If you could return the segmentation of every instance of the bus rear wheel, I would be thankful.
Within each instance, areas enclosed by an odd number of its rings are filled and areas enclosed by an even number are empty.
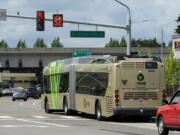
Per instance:
[[[66,99],[65,99],[63,104],[63,108],[65,115],[70,115],[70,110],[68,108],[68,103]]]
[[[100,121],[101,120],[103,119],[102,116],[101,106],[98,102],[96,105],[95,113],[96,119]]]

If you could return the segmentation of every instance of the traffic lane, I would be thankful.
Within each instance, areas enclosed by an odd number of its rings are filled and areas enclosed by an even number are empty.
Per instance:
[[[154,130],[148,129],[150,126],[155,127],[151,125],[149,125],[153,123],[121,123],[109,122],[90,120],[84,121],[80,120],[72,121],[74,120],[69,121],[69,120],[62,119],[56,120],[58,119],[45,120],[41,119],[30,119],[32,120],[19,118],[17,119],[12,119],[0,120],[0,134],[4,134],[5,133],[9,135],[9,133],[10,135],[12,130],[16,133],[24,135],[25,132],[30,132],[34,134],[38,133],[49,134],[51,133],[51,130],[53,130],[53,134],[58,134],[60,130],[62,132],[60,133],[71,134],[93,134],[113,134],[134,135],[157,135],[157,130],[158,129],[154,128]],[[177,134],[172,132],[170,135],[175,135]],[[70,132],[66,132],[70,130],[72,131]],[[82,132],[77,132],[77,131],[81,131]],[[34,130],[37,132],[32,131]]]
[[[30,132],[34,134],[35,133],[30,130],[35,129],[39,133],[47,134],[52,133],[49,131],[53,129],[53,133],[58,134],[60,129],[62,132],[60,133],[64,133],[69,134],[65,131],[67,130],[71,130],[72,131],[68,133],[70,134],[75,133],[82,135],[80,134],[115,134],[142,135],[156,135],[157,133],[157,131],[150,130],[133,127],[126,125],[120,124],[122,125],[115,124],[111,122],[98,121],[92,120],[83,121],[79,120],[73,121],[68,121],[64,119],[54,120],[47,120],[40,119],[42,120],[36,119],[31,120],[27,119],[18,119],[20,118],[16,119],[2,120],[0,122],[0,129],[4,129],[2,130],[0,130],[0,134],[4,132],[6,132],[8,135],[12,133],[8,131],[10,130],[8,129],[13,130],[17,132],[15,133],[22,134],[20,133],[24,134],[24,132]],[[24,131],[20,131],[22,130],[21,129],[26,130]],[[81,131],[80,133],[76,131]],[[55,133],[54,131],[58,130]],[[146,122],[145,126],[147,124]],[[6,129],[7,129],[9,130],[4,130]]]
[[[32,99],[31,98],[26,101],[21,100],[13,101],[12,102],[12,97],[1,97],[0,100],[0,115],[6,114],[13,115],[15,114],[15,116],[24,116],[34,114],[40,113],[40,114],[45,112],[41,109],[41,101],[40,99],[36,100]]]
[[[86,128],[82,127],[81,125],[75,126],[73,125],[72,127],[71,125],[67,126],[63,126],[59,124],[46,123],[46,122],[31,121],[22,119],[19,119],[15,120],[5,121],[3,125],[1,123],[0,126],[0,134],[5,135],[25,135],[23,134],[30,135],[37,135],[41,134],[48,135],[52,135],[50,134],[56,135],[63,134],[70,135],[74,134],[75,135],[84,135],[82,134],[90,135],[94,134],[99,135],[109,135],[110,132],[103,129],[97,130],[90,127]],[[118,134],[122,135],[125,133],[116,132],[112,134]]]
[[[156,135],[157,133],[157,129],[154,122],[153,125],[148,125],[153,123],[143,123],[136,121],[136,123],[134,123],[134,121],[124,119],[116,120],[111,119],[107,121],[100,122],[96,120],[95,121],[93,116],[79,113],[77,115],[73,116],[66,116],[62,113],[57,113],[47,114],[43,112],[45,111],[41,109],[40,104],[40,100],[35,100],[31,99],[26,102],[22,101],[11,102],[10,98],[7,100],[8,97],[5,97],[3,103],[6,105],[2,107],[7,109],[5,109],[7,114],[11,115],[14,117],[18,119],[24,119],[24,121],[20,121],[23,123],[32,125],[37,124],[38,126],[38,122],[40,125],[43,124],[39,122],[50,123],[51,124],[47,127],[50,128],[53,124],[58,125],[62,125],[69,126],[72,128],[77,128],[77,130],[81,130],[83,128],[84,130],[88,130],[90,129],[95,131],[93,132],[102,132],[102,131],[107,133],[116,134],[116,133],[123,134],[140,134],[138,135],[144,134],[142,135],[147,134]],[[0,103],[2,103],[2,99],[0,99]],[[1,110],[0,115],[3,114]],[[47,123],[43,125],[47,126]],[[13,112],[12,110],[13,107]],[[175,134],[174,132],[173,135]]]

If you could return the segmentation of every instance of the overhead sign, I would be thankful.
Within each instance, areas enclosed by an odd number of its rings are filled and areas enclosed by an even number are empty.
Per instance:
[[[103,31],[71,31],[70,36],[71,37],[87,38],[104,38],[105,36],[105,32]]]
[[[7,19],[6,14],[7,16],[7,12],[6,9],[0,9],[0,21],[6,21]]]
[[[91,55],[91,52],[90,51],[82,50],[76,50],[78,51],[73,51],[73,56],[71,57],[76,57],[89,56]]]
[[[63,14],[54,14],[53,17],[53,27],[63,27]]]

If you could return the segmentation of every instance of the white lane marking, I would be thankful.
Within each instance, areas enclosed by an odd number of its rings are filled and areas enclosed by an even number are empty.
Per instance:
[[[39,116],[31,116],[34,118],[43,119],[47,119],[49,117]]]
[[[153,130],[157,130],[156,123],[114,123],[110,122],[109,124],[118,125],[124,126],[128,126],[138,128],[149,129]]]
[[[0,125],[0,128],[16,128],[29,127],[42,128],[47,128],[49,126],[45,126],[35,125]]]
[[[41,103],[41,99],[40,101],[37,101],[33,103],[33,106],[36,106],[36,104]]]
[[[1,126],[0,127],[1,128],[14,128],[18,126],[10,125],[3,125]]]
[[[12,119],[14,117],[6,116],[0,116],[0,119]]]
[[[48,123],[41,122],[37,121],[33,121],[24,119],[17,119],[15,120],[26,122],[39,124],[50,125],[51,126],[62,127],[67,128],[71,126],[59,125],[61,124]]]
[[[60,116],[58,117],[69,119],[76,119],[78,117],[68,116]]]

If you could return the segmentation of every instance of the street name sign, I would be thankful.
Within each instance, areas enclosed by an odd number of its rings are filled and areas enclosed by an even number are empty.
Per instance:
[[[70,37],[79,38],[104,38],[105,36],[105,32],[103,31],[71,31],[70,33]]]

